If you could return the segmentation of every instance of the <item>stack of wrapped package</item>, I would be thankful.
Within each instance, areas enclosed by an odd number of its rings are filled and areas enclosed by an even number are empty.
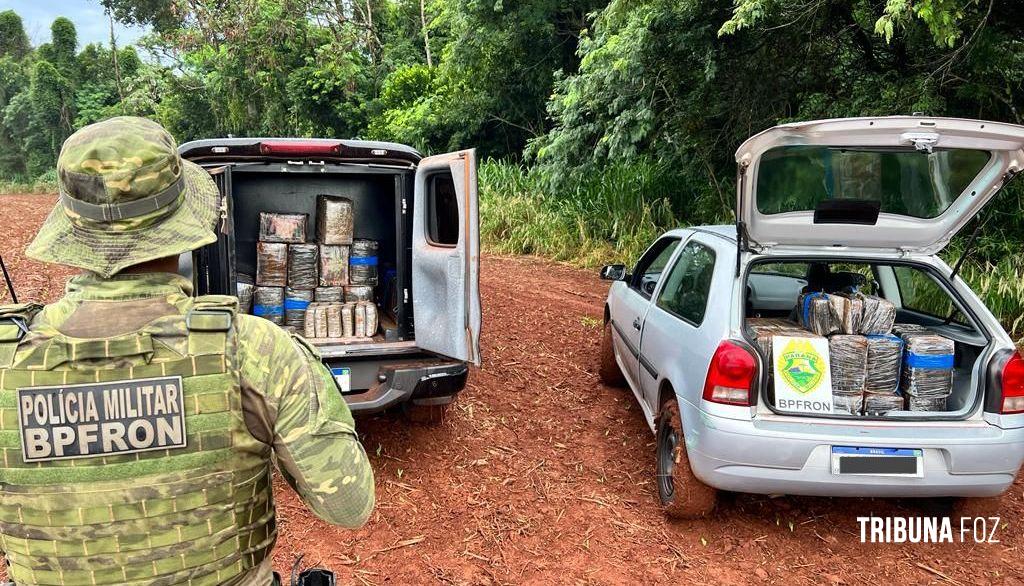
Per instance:
[[[833,397],[833,404],[836,411],[856,415],[862,412],[868,357],[868,342],[865,336],[853,334],[836,334],[829,337],[829,348]]]
[[[798,313],[801,325],[808,330],[820,336],[826,336],[836,333],[843,333],[844,317],[848,310],[848,299],[840,295],[830,294],[819,292],[811,292],[800,295],[798,302]]]
[[[917,331],[902,329],[902,337],[905,343],[905,349],[901,381],[901,393],[907,398],[907,409],[911,411],[938,411],[945,410],[947,397],[952,393],[952,382],[955,359],[955,345],[952,340],[928,331]]]
[[[903,349],[903,342],[901,338],[890,334],[869,334],[865,336],[868,346],[868,350],[864,394],[864,405],[866,414],[876,415],[891,411],[903,409],[903,400],[899,392],[899,383]]]
[[[379,327],[377,307],[373,302],[343,303],[327,302],[323,303],[315,302],[309,306],[305,316],[304,327],[304,336],[311,338],[326,338],[335,339],[343,342],[364,340],[373,337]]]

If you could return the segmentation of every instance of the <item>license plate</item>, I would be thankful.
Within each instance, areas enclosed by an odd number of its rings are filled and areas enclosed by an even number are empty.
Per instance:
[[[351,390],[351,369],[347,367],[333,367],[330,369],[335,379],[342,394],[348,394]]]
[[[923,449],[832,446],[831,451],[832,458],[831,462],[833,474],[842,475],[897,476],[904,477],[923,477]]]

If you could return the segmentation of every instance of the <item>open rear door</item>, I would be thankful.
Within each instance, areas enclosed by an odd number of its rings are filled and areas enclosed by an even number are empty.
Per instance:
[[[425,350],[480,365],[479,339],[481,324],[481,308],[479,292],[479,262],[480,258],[476,161],[475,149],[422,158],[416,173],[414,194],[412,248],[412,290],[416,345]]]
[[[234,273],[235,263],[235,249],[233,219],[231,169],[230,165],[206,169],[217,186],[220,196],[221,213],[217,226],[218,241],[194,251],[193,257],[194,282],[197,295],[216,294],[237,296],[237,285]]]

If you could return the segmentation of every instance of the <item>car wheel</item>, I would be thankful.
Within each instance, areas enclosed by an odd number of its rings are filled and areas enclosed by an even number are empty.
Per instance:
[[[446,421],[449,407],[452,403],[438,405],[434,404],[417,405],[410,403],[404,403],[404,412],[409,421],[413,423],[430,427],[438,427]]]
[[[656,443],[656,482],[661,503],[668,517],[680,519],[695,519],[705,517],[713,510],[717,501],[718,491],[700,481],[693,472],[690,466],[683,438],[683,432],[679,408],[675,399],[670,399],[662,407],[657,424]]]
[[[616,361],[613,345],[612,334],[611,330],[612,326],[609,319],[604,326],[600,345],[599,370],[599,375],[601,382],[608,386],[617,387],[623,387],[626,383],[625,379]]]

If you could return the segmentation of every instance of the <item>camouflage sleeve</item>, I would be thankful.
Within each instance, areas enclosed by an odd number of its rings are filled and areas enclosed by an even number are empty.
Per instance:
[[[284,477],[316,515],[332,524],[353,528],[361,526],[369,516],[375,501],[373,471],[356,434],[353,418],[331,375],[314,350],[298,337],[293,337],[263,319],[239,316],[239,363],[243,384],[265,400],[250,403],[250,410],[266,412],[245,415],[266,422],[279,468]]]

